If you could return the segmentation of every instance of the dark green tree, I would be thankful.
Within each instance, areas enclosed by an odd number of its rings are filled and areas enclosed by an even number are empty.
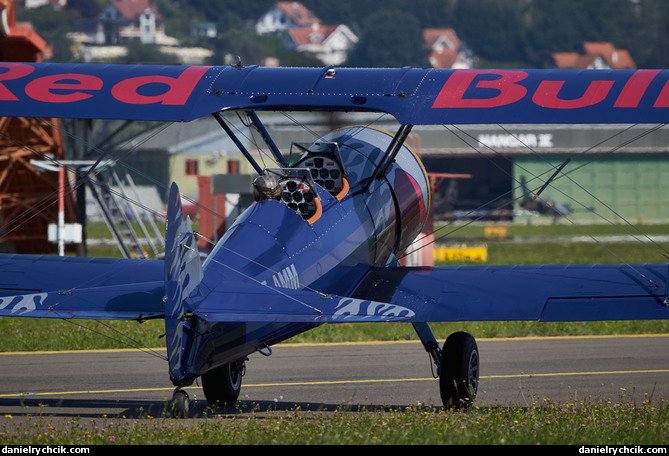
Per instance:
[[[421,66],[426,63],[427,51],[423,43],[422,28],[419,22],[414,16],[407,14],[400,10],[382,9],[368,16],[361,21],[360,30],[357,31],[360,41],[349,57],[347,65],[359,67],[388,67]]]
[[[466,1],[458,1],[454,10],[455,24],[455,29],[460,39],[478,56],[488,61],[505,61],[516,62],[525,60],[525,35],[524,16],[526,4],[526,0],[468,0]]]
[[[586,2],[575,0],[535,0],[529,6],[527,14],[527,60],[537,64],[549,64],[552,52],[579,52],[586,41],[604,41],[611,42],[617,47],[626,49],[635,32],[636,16],[633,3],[628,0],[590,0]]]

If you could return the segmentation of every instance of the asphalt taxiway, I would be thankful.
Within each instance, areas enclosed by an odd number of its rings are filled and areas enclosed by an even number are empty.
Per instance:
[[[273,347],[272,355],[267,357],[257,353],[250,356],[238,406],[216,410],[209,409],[198,383],[187,389],[193,401],[193,416],[220,413],[242,413],[266,409],[288,410],[295,409],[332,410],[343,405],[353,407],[401,407],[417,404],[440,405],[438,382],[432,375],[432,366],[427,354],[418,342],[388,342],[384,343],[317,344],[283,344]],[[547,400],[558,402],[609,399],[642,402],[669,398],[669,335],[494,339],[478,340],[481,360],[481,374],[477,406],[528,406]],[[0,353],[0,416],[32,414],[81,417],[114,416],[128,417],[165,415],[173,389],[168,376],[164,349],[154,351],[120,350],[21,353]]]

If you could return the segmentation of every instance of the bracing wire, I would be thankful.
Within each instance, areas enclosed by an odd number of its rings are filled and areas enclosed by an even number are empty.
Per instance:
[[[471,219],[469,222],[452,230],[445,234],[436,237],[431,241],[419,246],[408,252],[405,252],[403,256],[409,255],[452,234],[457,231],[481,219],[484,215],[480,215],[479,217]],[[664,126],[666,124],[660,124],[620,144],[610,148],[609,152],[613,152],[643,137]],[[586,231],[572,220],[565,216],[565,219],[604,248],[624,264],[628,264],[618,255],[596,238]],[[634,126],[629,127],[612,135],[599,143],[583,151],[579,155],[583,155],[589,152],[604,143],[632,128]],[[596,215],[611,224],[617,227],[628,234],[633,238],[653,249],[653,247],[630,233],[622,227],[595,211]],[[646,237],[647,237],[651,244],[654,244],[657,248],[653,250],[667,258],[667,250],[663,248],[653,240],[635,227],[634,228],[638,231]],[[470,212],[475,213],[494,204],[505,196],[514,191],[514,189],[477,208]],[[586,165],[590,161],[582,164],[575,168],[566,171],[556,176],[551,176],[556,180],[565,177]],[[618,216],[628,224],[632,225],[607,205],[597,198],[590,192],[584,189],[589,194],[605,207]],[[473,141],[479,141],[463,130],[453,125],[452,127]],[[474,146],[461,137],[456,134],[462,141],[480,154],[482,153]],[[435,230],[429,234],[434,234],[450,226],[446,225]],[[558,189],[558,191],[584,207],[581,203]],[[524,194],[519,197],[512,199],[512,203],[524,197]],[[483,146],[497,154],[497,151],[483,144]],[[525,145],[533,154],[540,155],[535,151]],[[536,180],[541,178],[541,176],[532,176],[532,180]],[[639,272],[640,275],[650,282],[653,282],[645,277]],[[577,182],[575,184],[582,188]],[[507,174],[506,170],[501,170]],[[543,173],[546,174],[552,170]],[[529,171],[525,171],[532,175]],[[545,160],[546,157],[541,158]],[[520,141],[517,137],[516,139]]]
[[[126,169],[127,171],[135,173],[155,183],[160,188],[166,188],[166,184],[159,182],[129,165],[123,162],[117,154],[115,157],[110,157],[110,160]],[[166,124],[150,134],[146,136],[142,142],[138,144],[134,144],[125,151],[120,151],[118,154],[129,153],[141,146],[140,145],[163,132],[170,124]],[[164,214],[161,214],[133,200],[120,192],[116,192],[112,189],[108,189],[120,197],[126,199],[127,201],[138,205],[141,209],[150,213],[156,217],[164,218]],[[584,166],[585,166],[585,163],[575,168],[566,170],[559,170],[553,173],[548,182],[566,177],[572,180],[569,174]],[[35,209],[37,212],[33,217],[45,210],[49,206],[54,203],[52,195],[45,197],[43,201],[36,205]],[[318,133],[311,129],[306,125],[300,122],[294,117],[287,113],[283,112],[282,114],[294,123],[299,125],[316,138],[321,137]],[[651,133],[664,125],[662,124],[621,144],[610,149],[610,151],[614,151],[631,143],[646,135]],[[49,160],[56,165],[61,166],[57,160],[47,157],[25,144],[21,144],[11,137],[11,140],[45,159],[45,160]],[[466,132],[453,125],[451,128],[458,131],[450,131],[462,140],[466,144],[468,143],[463,136],[469,136],[469,139],[477,141]],[[249,142],[255,145],[261,156],[263,156],[263,152],[252,132],[250,138],[237,127],[235,127]],[[624,262],[624,260],[592,236],[584,231],[584,230],[567,217],[568,221],[586,234],[591,237],[599,244],[620,260]],[[447,233],[434,238],[431,243],[437,242],[438,241],[462,228],[461,226]],[[489,206],[495,203],[508,194],[500,196],[494,200],[472,211],[473,212]],[[80,138],[77,138],[69,132],[63,130],[62,127],[55,127],[61,129],[62,132],[78,141],[86,142]],[[104,157],[105,153],[96,147],[92,147],[88,144],[85,145],[98,153],[100,157]],[[373,120],[366,125],[368,126],[373,124],[385,116],[387,114],[381,114],[377,119]],[[595,197],[601,204],[615,214],[618,214],[612,209]],[[430,244],[425,244],[410,252],[404,253],[407,255],[415,251],[425,247]],[[196,233],[200,237],[215,246],[215,242],[204,237]],[[611,139],[622,133],[621,131],[604,140],[602,143]],[[580,155],[584,154],[598,146],[597,145],[589,148],[579,154]],[[320,312],[315,308],[305,303],[300,303],[315,311]],[[435,230],[431,233],[434,234],[447,227],[443,226]],[[243,126],[248,128],[252,126],[246,123],[240,118]],[[128,342],[123,342],[130,346],[134,343],[138,345],[135,340]],[[530,147],[526,146],[531,152],[537,155],[540,155]],[[531,180],[536,180],[541,179],[541,175],[539,176],[533,176]],[[474,145],[468,145],[473,149],[479,153],[481,153]],[[639,272],[643,278],[652,283],[652,281]],[[324,294],[306,287],[311,291],[322,295]],[[468,221],[467,225],[479,219],[479,218]],[[228,268],[230,267],[220,262],[216,263]],[[81,182],[77,182],[73,188],[76,188],[77,185],[81,185]],[[242,253],[236,252],[232,252],[234,253],[243,257]],[[96,185],[106,185],[99,182],[95,182]],[[253,259],[245,258],[249,261],[256,263]],[[608,221],[607,219],[599,214],[597,215]],[[200,206],[200,209],[207,210],[207,209]],[[299,299],[293,298],[299,303]],[[45,119],[41,121],[48,123]],[[448,130],[448,126],[443,126]],[[2,137],[7,137],[3,133]],[[499,127],[505,129],[502,125]],[[493,152],[497,153],[492,148]],[[194,204],[199,204],[195,201]],[[666,253],[666,249],[663,249]],[[546,171],[547,173],[551,171]]]

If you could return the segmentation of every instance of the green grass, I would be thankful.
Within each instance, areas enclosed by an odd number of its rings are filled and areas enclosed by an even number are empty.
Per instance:
[[[6,416],[0,419],[0,441],[4,444],[37,445],[165,444],[204,445],[343,445],[347,444],[414,445],[473,444],[490,445],[665,445],[669,436],[669,404],[663,400],[653,404],[648,400],[638,403],[622,398],[613,401],[589,399],[558,404],[546,401],[526,407],[476,407],[464,412],[419,405],[368,409],[364,406],[342,407],[333,411],[303,410],[297,407],[287,411],[253,411],[244,415],[215,415],[195,420],[179,420],[146,416],[138,419],[97,418],[93,419],[67,418],[56,420],[39,417]]]

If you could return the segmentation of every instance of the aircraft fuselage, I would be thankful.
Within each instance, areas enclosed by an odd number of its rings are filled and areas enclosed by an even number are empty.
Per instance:
[[[333,132],[318,141],[338,143],[341,159],[350,186],[344,195],[333,196],[321,186],[317,187],[322,207],[321,214],[308,220],[279,200],[262,200],[255,203],[238,217],[203,264],[204,277],[199,287],[200,299],[207,299],[207,292],[214,289],[222,281],[248,281],[279,289],[311,290],[318,293],[349,296],[369,268],[391,264],[407,248],[421,230],[429,207],[429,192],[427,176],[416,156],[404,144],[383,177],[370,180],[392,138],[387,133],[365,127],[353,127]],[[185,377],[195,377],[218,365],[229,362],[286,339],[318,324],[271,322],[209,322],[198,319],[190,322],[192,335],[185,346],[182,370]]]

